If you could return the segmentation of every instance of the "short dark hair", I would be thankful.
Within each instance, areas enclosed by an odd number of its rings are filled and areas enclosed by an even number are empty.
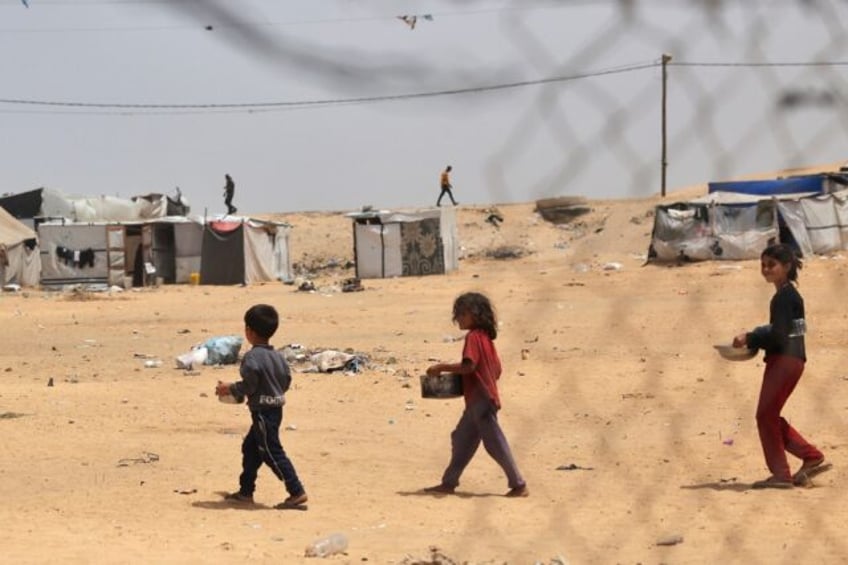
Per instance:
[[[279,327],[279,317],[277,311],[273,306],[266,304],[257,304],[248,309],[244,316],[245,325],[255,332],[258,335],[266,339],[270,339]]]

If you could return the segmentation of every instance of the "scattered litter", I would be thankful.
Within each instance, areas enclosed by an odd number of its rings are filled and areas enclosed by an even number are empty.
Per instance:
[[[12,419],[19,418],[24,416],[26,415],[22,413],[8,412],[3,412],[5,413],[0,413],[0,419]]]
[[[585,467],[572,463],[566,465],[560,465],[555,469],[561,471],[580,470],[594,470],[594,467]]]
[[[53,387],[54,385],[54,381],[53,377],[50,377],[47,383],[48,388],[49,387]]]
[[[144,363],[144,367],[147,368],[157,368],[162,366],[162,361],[158,359],[149,359],[151,360],[146,360]]]
[[[516,246],[501,246],[494,249],[486,250],[486,256],[491,258],[499,260],[520,258],[530,253],[526,250]]]
[[[723,444],[728,446],[732,446],[734,443],[734,442],[733,438],[727,438],[722,441]]]
[[[683,535],[674,534],[673,535],[663,536],[657,540],[656,545],[661,546],[671,546],[679,544],[683,542]]]
[[[179,494],[184,495],[189,495],[194,494],[198,492],[196,488],[192,488],[194,489],[176,489],[172,492]]]
[[[350,278],[343,281],[342,286],[342,292],[352,292],[363,291],[364,289],[359,278]]]
[[[607,262],[602,267],[604,271],[620,271],[623,267],[622,263],[616,262]]]
[[[151,452],[144,452],[142,457],[136,458],[125,458],[119,460],[117,466],[122,467],[128,466],[131,464],[146,464],[156,462],[160,459],[159,455]]]
[[[463,562],[454,559],[448,556],[435,546],[430,546],[428,556],[423,558],[417,557],[407,554],[405,558],[400,562],[400,565],[458,565]]]

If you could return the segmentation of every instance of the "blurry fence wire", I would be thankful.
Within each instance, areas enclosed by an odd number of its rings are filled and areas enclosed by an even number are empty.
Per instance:
[[[503,202],[515,180],[512,169],[528,158],[523,148],[529,139],[542,136],[552,148],[533,181],[527,183],[525,194],[538,197],[563,194],[597,196],[597,184],[614,185],[620,197],[657,195],[661,184],[662,54],[668,53],[668,189],[768,171],[782,171],[840,161],[848,140],[846,2],[821,0],[726,2],[720,1],[622,1],[513,3],[498,6],[500,23],[517,59],[530,75],[554,79],[485,82],[481,73],[460,84],[496,84],[510,88],[535,87],[513,110],[514,125],[487,160],[485,184],[492,202]],[[761,463],[753,416],[757,377],[727,379],[725,366],[687,367],[685,357],[709,339],[717,341],[735,330],[710,313],[713,302],[727,299],[710,291],[712,271],[694,266],[667,270],[667,283],[658,288],[643,288],[636,274],[624,279],[633,289],[625,298],[610,298],[614,275],[590,288],[564,285],[560,279],[520,290],[536,308],[513,315],[515,341],[538,334],[551,347],[547,357],[551,388],[530,415],[510,414],[507,433],[528,475],[548,473],[557,463],[544,456],[531,457],[524,444],[553,450],[556,456],[621,476],[612,509],[597,508],[591,484],[571,489],[567,507],[551,515],[531,517],[542,528],[562,532],[564,554],[573,546],[599,563],[644,539],[668,528],[705,529],[714,546],[704,550],[716,561],[762,563],[757,551],[764,535],[757,522],[769,511],[768,498],[745,497],[741,473],[766,472]],[[488,92],[486,87],[443,89],[425,77],[437,71],[424,60],[402,61],[390,55],[358,57],[357,64],[340,64],[333,54],[286,39],[244,18],[236,3],[209,0],[171,3],[167,8],[199,22],[213,21],[234,31],[223,39],[275,66],[305,70],[318,81],[337,87],[339,98],[312,101],[317,104],[346,104]],[[723,420],[737,422],[748,438],[744,463],[730,469],[715,469],[689,419],[701,410],[714,410]],[[538,35],[535,8],[551,11],[550,19],[580,19],[589,10],[601,10],[592,19],[596,27],[569,29],[583,39],[565,54]],[[840,524],[799,501],[798,520],[835,554],[848,555]],[[580,507],[595,512],[596,519],[615,524],[610,537],[594,548],[573,520]],[[612,402],[603,414],[585,413],[587,379],[608,379]],[[754,289],[760,281],[755,268],[745,269],[738,300],[759,303],[764,316],[768,298]],[[834,410],[828,387],[820,386],[796,393],[822,413]],[[841,370],[831,355],[810,365],[804,378],[826,380]],[[650,309],[679,287],[687,292],[675,297],[676,316],[661,320]],[[568,304],[576,299],[590,305],[596,319],[568,320]],[[667,491],[690,488],[689,508],[668,508]],[[400,87],[417,95],[349,95],[365,83],[372,91]],[[834,430],[810,429],[813,440],[835,448],[840,440]],[[616,360],[615,374],[598,374],[597,359]],[[830,299],[840,296],[840,271],[823,271],[832,277]],[[808,296],[810,311],[824,317],[823,297]],[[481,498],[475,524],[489,520],[490,504]],[[490,2],[454,2],[455,10],[492,7]],[[217,108],[135,107],[138,111],[213,109]],[[671,378],[685,371],[714,383]],[[810,323],[837,332],[839,326],[824,318]],[[691,476],[690,483],[666,482],[665,477]],[[787,552],[782,564],[798,562],[799,553]],[[640,436],[640,429],[662,440],[656,445]],[[612,232],[614,225],[600,223],[586,227]],[[633,243],[635,251],[646,251],[647,239]],[[838,344],[822,341],[822,349],[834,350]],[[795,35],[800,21],[806,31],[802,38]],[[817,358],[815,340],[811,340],[812,360]],[[530,472],[531,460],[545,466]],[[570,353],[570,338],[581,346]],[[656,343],[655,334],[673,341]],[[551,429],[548,419],[564,427]]]
[[[537,75],[557,78],[538,82],[537,94],[513,110],[521,118],[489,160],[486,182],[492,203],[504,200],[512,162],[525,158],[522,148],[528,138],[543,134],[559,155],[527,190],[530,195],[592,194],[598,178],[618,186],[621,196],[656,195],[662,182],[661,127],[662,53],[668,53],[668,186],[673,187],[770,170],[782,171],[841,160],[848,137],[844,73],[848,58],[842,2],[639,2],[606,2],[603,21],[578,48],[565,54],[551,49],[535,34],[529,10],[504,11],[501,24],[523,64]],[[554,279],[547,285],[523,289],[523,294],[537,309],[513,314],[518,336],[545,335],[541,342],[554,343],[546,358],[551,386],[530,415],[511,415],[517,426],[508,431],[523,467],[543,462],[530,476],[552,470],[555,456],[621,475],[618,488],[603,495],[620,500],[607,509],[596,507],[592,486],[571,489],[566,508],[547,516],[533,516],[539,528],[561,532],[564,554],[571,546],[600,564],[647,537],[670,531],[708,530],[710,561],[766,563],[759,552],[765,534],[758,523],[769,504],[747,496],[745,472],[766,472],[760,458],[753,413],[756,400],[756,381],[726,378],[729,370],[718,361],[708,367],[687,367],[685,357],[710,340],[719,341],[735,330],[711,313],[711,304],[724,298],[710,291],[710,278],[702,268],[696,274],[668,270],[669,285],[644,289],[636,276],[627,280],[633,291],[616,300],[604,284],[581,290]],[[698,440],[710,432],[692,429],[691,416],[705,410],[715,412],[727,438],[747,434],[745,458],[722,459]],[[832,551],[823,555],[846,555],[848,546],[835,523],[812,507],[798,509],[799,521]],[[595,548],[575,522],[588,507],[596,519],[613,524],[611,536]],[[587,380],[607,379],[612,392],[606,414],[588,414]],[[245,23],[243,47],[271,55],[288,51]],[[611,69],[609,61],[654,48],[651,64],[593,74],[585,69]],[[662,302],[677,288],[686,289],[673,319],[661,319],[651,314],[651,305]],[[568,304],[576,299],[592,305],[596,321],[568,320]],[[342,69],[330,63],[321,68],[346,89],[363,69]],[[800,402],[813,402],[822,414],[831,409],[826,386],[808,389]],[[819,360],[805,378],[829,380],[840,369]],[[800,18],[813,28],[802,51],[794,41],[793,26]],[[551,2],[545,6],[564,9],[557,16],[579,17],[585,3]],[[668,490],[689,489],[687,508],[669,508]],[[834,432],[820,428],[809,432],[827,447],[837,448]],[[492,507],[483,500],[471,524],[486,523]],[[738,300],[766,304],[761,293],[740,290]],[[754,287],[760,282],[755,269],[749,269],[739,283]],[[616,361],[614,374],[600,374],[599,358]],[[205,7],[235,17],[225,3],[204,3]],[[811,313],[827,313],[814,302],[824,297],[809,297]],[[795,563],[800,554],[788,551],[780,562]],[[840,279],[834,271],[832,296],[839,296]],[[421,90],[423,96],[460,93]],[[672,12],[662,25],[657,10]],[[395,79],[407,80],[423,71],[416,67],[413,73]],[[528,457],[539,447],[548,457]],[[657,344],[655,335],[671,341]],[[569,345],[569,336],[583,335]]]

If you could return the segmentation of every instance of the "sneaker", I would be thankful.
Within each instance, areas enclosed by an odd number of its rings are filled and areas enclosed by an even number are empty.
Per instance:
[[[781,489],[792,489],[794,486],[793,480],[789,479],[780,479],[774,476],[770,476],[769,478],[763,480],[757,481],[752,484],[752,488],[757,489],[764,489],[768,488]]]
[[[517,498],[520,497],[529,497],[529,492],[528,488],[525,484],[511,489],[504,495],[507,497]]]
[[[248,504],[253,504],[254,500],[252,495],[243,494],[239,492],[235,492],[224,495],[224,500],[237,503]]]
[[[440,484],[435,486],[423,488],[422,492],[430,494],[455,494],[455,487],[448,485],[444,484]]]
[[[305,492],[298,495],[292,495],[287,498],[281,503],[276,507],[281,508],[293,508],[305,505],[308,501],[308,497]]]

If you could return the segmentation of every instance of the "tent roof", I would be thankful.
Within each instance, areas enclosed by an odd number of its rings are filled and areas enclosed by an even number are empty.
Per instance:
[[[440,218],[441,212],[439,208],[429,208],[407,211],[372,210],[346,213],[345,216],[357,221],[357,220],[376,219],[383,223],[415,222],[430,218]]]
[[[23,241],[36,238],[36,233],[31,229],[16,219],[4,209],[0,206],[0,243],[4,244],[8,246],[19,244]]]
[[[825,175],[807,175],[777,179],[719,182],[708,183],[708,192],[730,192],[757,195],[773,196],[784,194],[811,193],[820,193],[824,191],[824,185]]]
[[[710,204],[714,203],[721,204],[749,204],[758,202],[764,200],[770,200],[774,199],[781,200],[797,200],[803,198],[822,194],[818,192],[792,193],[782,194],[753,194],[721,191],[711,193],[694,199],[688,200],[687,203],[702,204]]]

